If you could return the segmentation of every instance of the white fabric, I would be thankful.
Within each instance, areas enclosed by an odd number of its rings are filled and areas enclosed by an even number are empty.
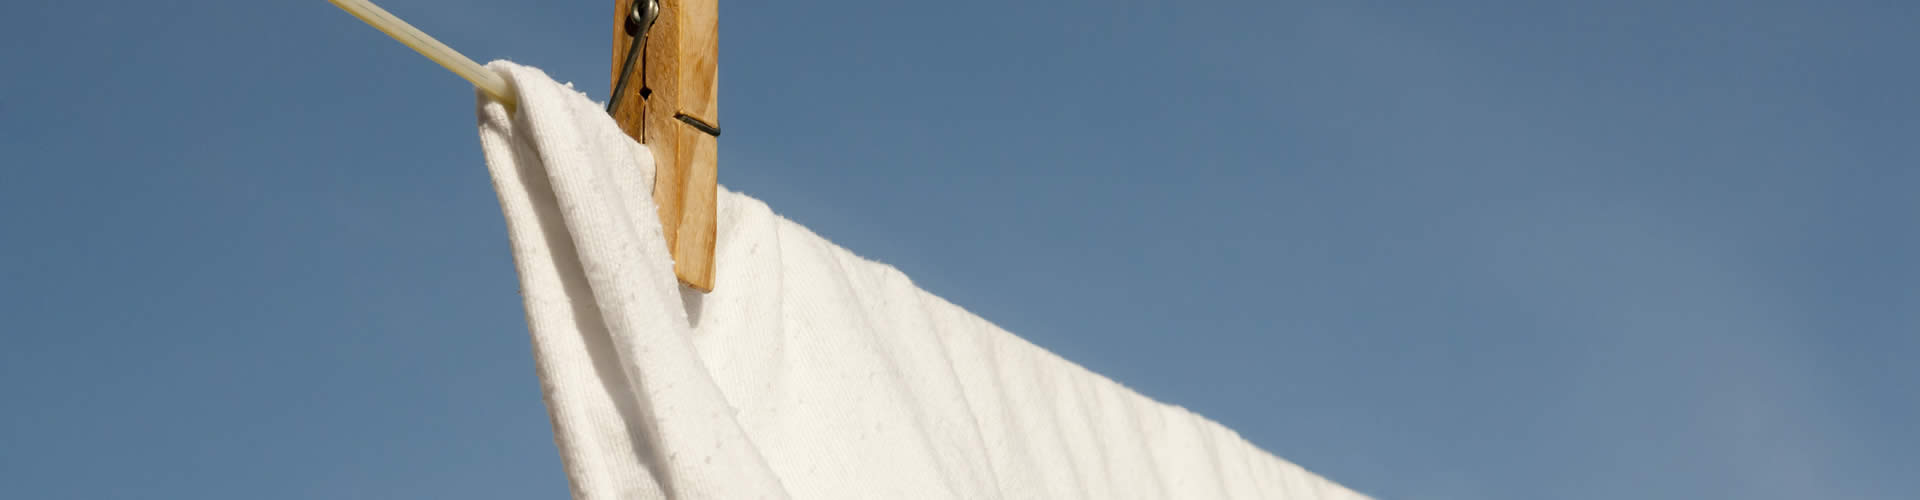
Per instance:
[[[481,143],[506,217],[538,369],[567,476],[577,499],[679,498],[966,499],[1252,498],[1357,499],[1364,497],[1257,449],[1228,429],[1175,406],[1160,404],[1066,361],[920,289],[892,267],[864,260],[779,216],[758,200],[722,190],[719,199],[716,290],[707,295],[683,289],[675,280],[650,194],[652,154],[622,134],[598,104],[532,68],[497,61],[489,66],[512,81],[520,103],[515,115],[483,97],[479,110]]]

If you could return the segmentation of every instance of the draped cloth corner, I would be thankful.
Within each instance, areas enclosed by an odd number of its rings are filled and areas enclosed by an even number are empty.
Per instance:
[[[536,69],[498,60],[487,66],[511,82],[517,103],[515,111],[481,95],[478,114],[482,148],[504,213],[533,343],[534,358],[566,474],[576,499],[923,498],[984,499],[1234,498],[1353,499],[1366,498],[1253,446],[1230,430],[1184,409],[1159,403],[1046,351],[920,288],[890,266],[868,261],[777,215],[757,199],[720,190],[714,293],[686,291],[676,281],[651,197],[652,159],[646,148],[626,137],[598,105]]]

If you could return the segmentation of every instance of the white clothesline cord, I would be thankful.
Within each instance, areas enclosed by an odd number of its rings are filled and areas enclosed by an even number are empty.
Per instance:
[[[505,79],[367,0],[328,0],[333,4],[457,74],[494,99],[503,103],[510,111],[516,104],[508,83]]]

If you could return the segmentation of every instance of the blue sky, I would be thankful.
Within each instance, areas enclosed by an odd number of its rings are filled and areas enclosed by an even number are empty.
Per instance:
[[[1920,6],[1910,2],[1069,2],[758,2],[722,1],[721,181],[860,254],[898,266],[925,288],[1143,393],[1215,418],[1266,449],[1381,499],[1914,498],[1920,451],[1920,285],[1920,92]],[[0,396],[0,485],[19,498],[565,498],[567,492],[539,395],[500,213],[481,160],[466,83],[319,0],[283,2],[16,2],[0,20],[0,153]],[[383,0],[381,4],[476,59],[511,58],[605,96],[613,2]]]

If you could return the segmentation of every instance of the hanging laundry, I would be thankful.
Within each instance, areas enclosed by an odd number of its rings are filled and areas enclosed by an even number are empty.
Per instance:
[[[544,394],[567,475],[576,499],[686,498],[918,499],[1239,498],[1336,499],[1366,498],[1253,446],[1230,430],[1181,408],[1158,403],[1046,351],[923,290],[890,266],[868,261],[775,214],[758,199],[720,190],[715,290],[706,295],[678,285],[651,197],[652,154],[622,133],[600,106],[534,68],[498,61],[488,65],[512,84],[517,111],[482,95],[478,112],[482,147],[505,215]]]

